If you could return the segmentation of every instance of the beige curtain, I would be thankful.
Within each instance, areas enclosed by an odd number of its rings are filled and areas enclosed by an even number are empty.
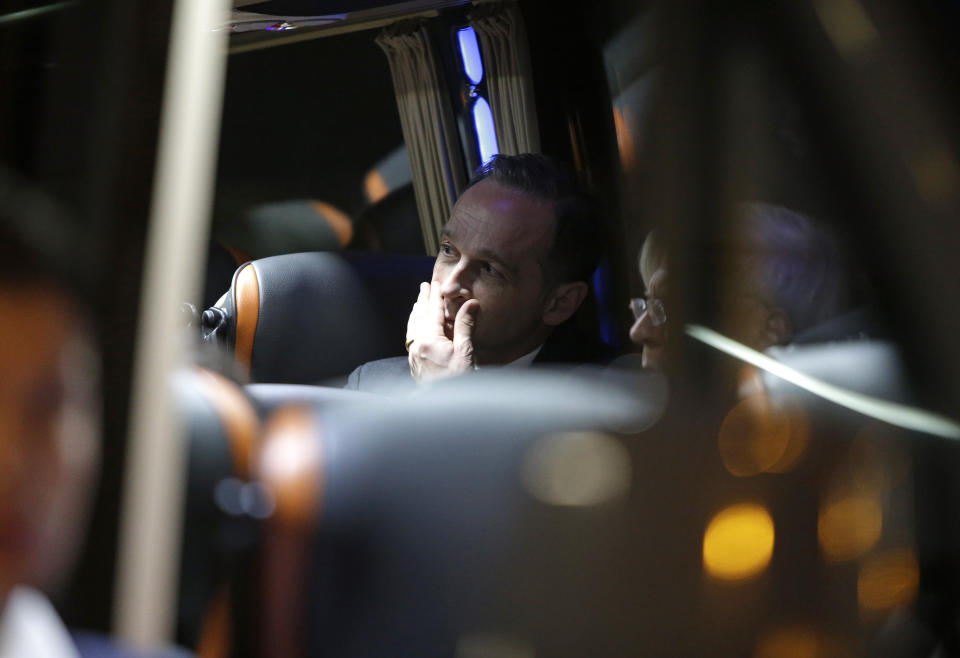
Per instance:
[[[377,37],[376,42],[386,54],[391,70],[404,139],[408,149],[415,194],[427,253],[432,255],[438,251],[440,230],[448,218],[454,202],[465,181],[459,154],[459,146],[449,102],[439,74],[428,35],[421,25],[401,24],[389,27]]]
[[[486,3],[479,6],[470,16],[470,24],[478,35],[483,56],[486,81],[500,152],[510,155],[526,152],[540,152],[540,143],[526,33],[520,9],[513,3]]]

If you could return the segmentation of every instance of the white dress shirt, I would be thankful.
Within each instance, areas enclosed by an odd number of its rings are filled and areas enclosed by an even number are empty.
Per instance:
[[[41,592],[26,587],[15,587],[11,593],[0,617],[0,658],[79,658],[79,653],[70,635],[52,605]]]

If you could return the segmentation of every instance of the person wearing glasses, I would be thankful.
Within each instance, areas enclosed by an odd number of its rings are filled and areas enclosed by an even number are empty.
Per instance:
[[[668,281],[666,251],[657,231],[652,231],[645,240],[639,258],[639,268],[646,292],[644,296],[631,299],[629,305],[635,319],[629,331],[630,341],[643,347],[641,356],[643,368],[662,369],[665,361],[667,313],[663,300],[666,296]]]
[[[852,333],[847,324],[837,329],[838,318],[849,310],[851,296],[848,270],[835,237],[827,228],[798,212],[768,203],[750,202],[741,205],[733,222],[721,233],[714,256],[721,267],[716,285],[722,309],[720,332],[758,351],[816,336],[842,337]],[[668,294],[667,250],[656,230],[648,235],[641,250],[639,264],[646,295],[630,300],[634,321],[629,334],[632,342],[642,347],[643,367],[662,369],[666,365],[667,337],[671,327],[664,301]]]

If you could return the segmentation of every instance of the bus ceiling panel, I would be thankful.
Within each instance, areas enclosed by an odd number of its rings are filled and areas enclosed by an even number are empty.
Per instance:
[[[411,10],[429,9],[452,4],[463,4],[463,2],[439,2],[435,0],[422,0],[415,2],[398,2],[394,0],[269,0],[252,4],[244,0],[235,0],[235,6],[244,6],[244,10],[259,13],[280,16],[314,16],[334,14],[345,14],[400,5],[409,5]]]
[[[220,27],[231,33],[230,50],[232,54],[385,26],[401,19],[436,16],[439,10],[468,4],[471,0],[407,0],[399,2],[388,0],[278,0],[246,4],[247,0],[234,0],[234,10],[228,22]]]

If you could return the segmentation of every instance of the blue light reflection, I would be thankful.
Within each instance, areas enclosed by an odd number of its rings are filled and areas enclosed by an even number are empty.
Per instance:
[[[458,36],[459,46],[465,74],[470,80],[475,85],[479,84],[483,77],[483,65],[475,32],[473,27],[468,27],[458,30]]]
[[[478,140],[481,158],[482,163],[486,163],[495,155],[499,153],[499,150],[495,128],[491,110],[489,105],[483,97],[478,97],[473,107],[473,112],[474,124]]]

